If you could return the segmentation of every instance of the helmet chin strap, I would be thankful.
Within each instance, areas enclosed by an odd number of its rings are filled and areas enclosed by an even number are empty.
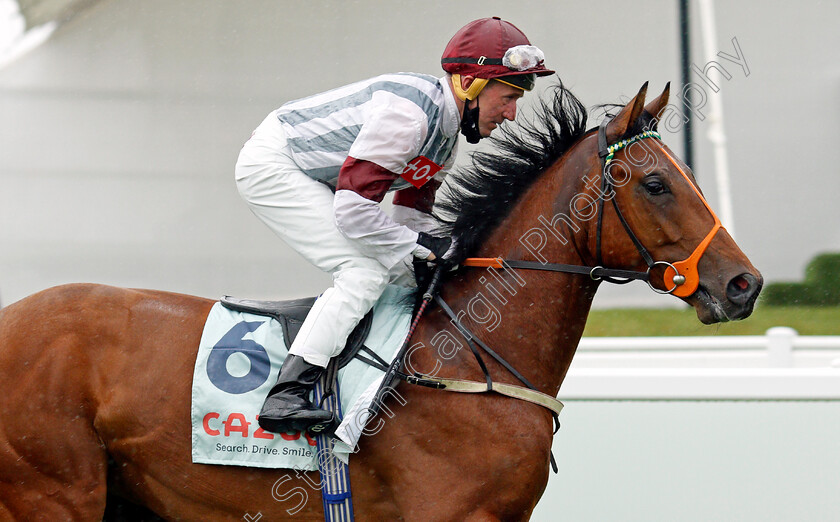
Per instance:
[[[465,102],[463,114],[460,124],[460,128],[468,143],[476,145],[483,136],[480,133],[478,125],[479,115],[479,108],[478,101],[476,98],[476,107],[472,109],[468,108],[469,101]]]
[[[478,124],[479,116],[478,95],[488,83],[491,80],[483,78],[474,78],[465,91],[461,85],[461,75],[454,73],[451,77],[451,81],[453,92],[460,100],[464,102],[464,110],[460,124],[460,128],[462,133],[470,144],[477,144],[482,137],[479,131]],[[476,107],[470,110],[468,106],[471,100],[476,100]]]

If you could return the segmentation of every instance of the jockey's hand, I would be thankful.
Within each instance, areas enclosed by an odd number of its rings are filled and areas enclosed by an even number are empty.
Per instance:
[[[450,237],[436,237],[424,232],[420,232],[416,243],[431,251],[426,260],[431,262],[442,258],[450,248],[452,241]]]

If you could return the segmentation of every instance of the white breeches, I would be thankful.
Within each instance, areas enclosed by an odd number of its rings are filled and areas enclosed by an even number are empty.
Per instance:
[[[388,283],[411,284],[413,278],[406,263],[399,263],[390,270],[376,260],[366,256],[338,230],[334,220],[333,193],[327,186],[306,176],[293,161],[280,124],[272,112],[256,130],[240,152],[235,171],[238,190],[253,212],[286,243],[311,263],[333,276],[333,285],[319,297],[303,324],[290,350],[292,354],[303,357],[308,363],[325,367],[331,358],[341,352],[351,331],[379,298]]]

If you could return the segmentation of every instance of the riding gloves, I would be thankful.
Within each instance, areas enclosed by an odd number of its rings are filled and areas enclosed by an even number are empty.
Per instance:
[[[449,237],[436,237],[424,232],[419,232],[417,243],[431,251],[437,259],[442,259],[449,249],[452,243],[452,239]]]

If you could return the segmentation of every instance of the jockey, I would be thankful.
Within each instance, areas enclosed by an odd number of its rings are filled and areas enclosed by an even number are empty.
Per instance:
[[[458,31],[447,46],[442,57],[443,78],[411,73],[386,74],[289,103],[270,113],[242,148],[235,169],[238,190],[254,213],[305,259],[333,276],[333,285],[317,299],[301,328],[259,415],[259,425],[272,432],[299,430],[321,431],[334,423],[333,414],[310,403],[310,392],[332,357],[339,355],[351,331],[372,307],[388,284],[413,285],[410,258],[435,261],[446,253],[452,240],[433,235],[436,223],[431,214],[435,193],[446,171],[453,165],[459,129],[472,144],[489,135],[501,122],[515,118],[517,100],[534,86],[536,76],[554,74],[543,66],[543,55],[516,26],[495,17],[473,21]],[[395,191],[393,218],[384,213],[378,205],[388,191]]]

